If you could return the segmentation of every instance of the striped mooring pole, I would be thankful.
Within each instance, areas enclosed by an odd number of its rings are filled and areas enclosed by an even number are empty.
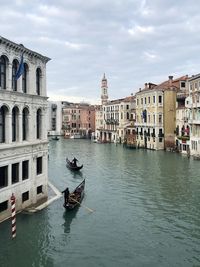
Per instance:
[[[15,238],[16,236],[16,216],[15,205],[15,201],[16,199],[13,193],[12,194],[12,195],[10,199],[11,200],[11,204],[12,218],[12,238]]]

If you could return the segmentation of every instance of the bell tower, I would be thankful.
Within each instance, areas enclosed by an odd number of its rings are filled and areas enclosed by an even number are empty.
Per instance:
[[[101,83],[101,104],[103,105],[107,103],[108,99],[108,93],[107,89],[108,91],[107,80],[105,76],[105,72]]]

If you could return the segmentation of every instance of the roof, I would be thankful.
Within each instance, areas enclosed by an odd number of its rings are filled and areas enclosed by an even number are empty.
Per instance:
[[[42,55],[25,47],[23,44],[18,44],[11,41],[1,36],[0,37],[0,44],[5,44],[15,49],[16,51],[28,53],[26,54],[31,55],[41,59],[45,61],[46,63],[51,60],[50,58]]]
[[[173,75],[171,80],[169,79],[157,85],[152,83],[147,84],[146,82],[146,87],[135,94],[137,94],[147,92],[151,90],[164,90],[171,89],[173,88],[178,90],[179,88],[180,90],[180,82],[182,81],[186,81],[188,79],[188,75],[183,75],[185,76],[182,76],[176,79],[173,79]],[[149,87],[147,86],[150,85]]]

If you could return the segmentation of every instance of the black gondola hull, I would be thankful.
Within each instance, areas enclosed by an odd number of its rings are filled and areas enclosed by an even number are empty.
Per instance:
[[[69,198],[68,201],[63,204],[64,208],[69,211],[74,209],[78,206],[80,206],[80,204],[84,196],[85,182],[85,178],[82,183],[77,186],[74,191],[69,194]],[[74,201],[75,200],[77,201]]]
[[[73,166],[73,165],[67,158],[66,160],[67,164],[66,165],[70,170],[75,171],[80,171],[78,170],[82,169],[83,165],[79,166]]]

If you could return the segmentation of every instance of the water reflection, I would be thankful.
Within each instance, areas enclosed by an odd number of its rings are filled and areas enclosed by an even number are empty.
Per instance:
[[[63,213],[63,217],[64,221],[63,225],[62,225],[64,229],[64,233],[69,234],[70,232],[72,221],[76,218],[77,214],[78,211],[80,207],[78,206],[73,210],[69,211],[66,211]]]
[[[71,174],[73,178],[82,178],[83,177],[83,173],[80,171],[74,171],[70,170],[70,174]]]

